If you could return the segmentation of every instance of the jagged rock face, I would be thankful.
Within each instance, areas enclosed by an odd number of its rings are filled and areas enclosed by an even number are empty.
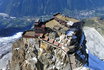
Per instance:
[[[62,11],[66,9],[73,10],[84,10],[89,9],[87,10],[92,9],[93,9],[101,7],[103,7],[103,4],[104,0],[98,1],[100,0],[92,0],[94,1],[90,0],[76,0],[78,1],[74,0],[60,0],[62,1],[58,0],[0,0],[0,12],[5,12],[13,16],[34,16],[39,15],[37,16],[41,15],[53,13],[58,12],[64,12]]]
[[[12,54],[13,52],[12,58],[9,64],[9,68],[7,69],[14,70],[71,70],[71,68],[69,58],[62,50],[54,48],[51,46],[49,46],[46,48],[43,47],[39,48],[39,41],[38,39],[28,38],[22,38],[19,40],[15,43],[14,43],[12,51],[13,51]],[[81,62],[77,62],[76,66],[79,66],[77,67],[81,66],[81,64],[80,66]]]

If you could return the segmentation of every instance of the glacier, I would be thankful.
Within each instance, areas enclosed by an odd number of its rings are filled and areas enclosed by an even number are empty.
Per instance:
[[[22,33],[24,32],[19,32],[14,35],[9,37],[0,37],[0,69],[5,70],[6,70],[6,65],[7,67],[8,60],[10,60],[12,55],[12,44],[17,40],[22,37]]]
[[[104,49],[104,39],[102,35],[94,28],[90,27],[84,27],[84,31],[87,42],[86,44],[87,48],[89,51],[88,50],[89,58],[89,68],[92,70],[104,70],[104,51],[103,53]]]

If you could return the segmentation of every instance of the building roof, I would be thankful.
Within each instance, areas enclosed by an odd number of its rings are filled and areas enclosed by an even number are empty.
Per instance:
[[[59,19],[67,22],[67,21],[71,21],[75,23],[78,22],[79,22],[79,20],[69,17],[61,15],[60,13],[57,14],[53,16]]]
[[[29,31],[25,31],[23,34],[23,37],[30,37],[28,38],[32,37],[31,38],[35,37],[34,34],[35,36],[35,31],[27,30]]]
[[[68,28],[67,27],[63,27],[59,22],[54,19],[52,19],[47,22],[46,23],[46,27],[53,28],[56,26],[62,27],[62,28],[67,30]]]

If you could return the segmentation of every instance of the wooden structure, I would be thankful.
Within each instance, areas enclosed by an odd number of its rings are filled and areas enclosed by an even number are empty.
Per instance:
[[[68,30],[68,27],[66,27],[61,24],[59,24],[61,23],[57,21],[53,18],[51,19],[45,23],[47,29],[48,28],[53,29],[58,26],[59,27],[65,29],[63,30]]]
[[[61,15],[62,14],[58,13],[54,15],[54,19],[55,18],[59,19],[65,22],[70,21],[75,22],[73,23],[80,22],[79,20],[69,17]]]
[[[54,19],[62,25],[64,25],[64,26],[69,28],[70,27],[77,26],[81,26],[82,24],[83,23],[78,20],[70,17],[64,16],[59,13],[58,13],[54,15]],[[70,23],[69,22],[70,22],[74,23],[72,24]],[[68,22],[69,25],[71,26],[68,26]]]
[[[28,38],[35,38],[35,31],[29,30],[27,31],[25,31],[22,35],[23,37]]]
[[[44,34],[45,32],[45,25],[41,23],[43,22],[35,22],[34,26],[35,36],[36,37],[37,37],[41,34]]]
[[[80,27],[80,22],[79,21],[79,20],[71,18],[64,16],[59,13],[58,13],[53,16],[55,17],[46,22],[45,23],[37,21],[36,23],[35,21],[34,28],[34,32],[32,31],[26,31],[23,33],[23,37],[29,37],[38,38],[38,36],[42,35],[40,34],[45,34],[46,32],[46,28],[48,28],[52,29],[57,26],[63,28],[64,30],[68,30],[69,28],[67,25],[68,20],[69,21],[73,21],[72,22],[76,24],[74,24],[75,26],[78,22],[79,24],[78,24]],[[63,27],[63,25],[64,25],[64,26]],[[32,35],[29,35],[30,34]],[[34,35],[33,36],[33,34],[34,34]]]
[[[41,44],[42,43],[38,43],[40,44],[42,48],[46,49],[46,45],[47,47],[46,43],[47,44],[51,45],[53,47],[58,48],[65,52],[66,54],[68,52],[70,48],[64,47],[63,49],[63,44],[56,41],[55,40],[55,39],[48,38],[50,37],[46,35],[47,31],[46,33],[47,30],[45,29],[49,28],[53,30],[56,26],[57,30],[58,30],[57,26],[62,28],[66,31],[72,27],[79,28],[81,24],[79,21],[79,20],[64,16],[59,13],[57,14],[55,14],[54,17],[55,18],[53,18],[48,21],[43,23],[44,22],[36,22],[34,25],[34,31],[29,30],[24,32],[23,35],[23,37],[28,38],[37,38],[41,41],[39,42],[44,42]],[[76,64],[75,60],[75,56],[74,55],[70,55],[70,62],[73,70],[76,66],[74,65]],[[73,22],[73,25],[69,26],[66,24],[70,21]],[[68,40],[70,39],[66,40],[66,43]],[[68,47],[70,47],[69,45]]]
[[[54,18],[53,18],[46,22],[44,24],[43,22],[39,22],[37,21],[37,22],[35,22],[35,24],[34,24],[34,31],[27,31],[27,32],[24,32],[23,37],[28,37],[28,38],[39,38],[39,40],[45,41],[45,42],[49,43],[54,46],[53,46],[62,47],[63,45],[61,43],[58,43],[58,42],[54,41],[54,39],[49,39],[49,37],[48,36],[44,36],[46,34],[46,28],[54,29],[55,26],[57,26],[63,28],[63,29],[68,30],[69,29],[69,27],[67,27],[66,23],[67,23],[67,21],[71,21],[75,23],[80,21],[79,20],[67,17],[69,17],[63,16],[59,13],[54,15]],[[44,37],[43,37],[44,36]]]

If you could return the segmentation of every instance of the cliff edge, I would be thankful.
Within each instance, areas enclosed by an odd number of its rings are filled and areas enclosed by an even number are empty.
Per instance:
[[[78,67],[80,67],[86,64],[88,65],[88,55],[86,51],[86,42],[84,34],[82,29],[82,25],[83,23],[78,21],[78,20],[64,16],[58,13],[53,16],[55,17],[49,20],[50,21],[42,22],[36,22],[34,26],[34,28],[35,29],[26,31],[23,33],[23,37],[13,44],[12,53],[12,58],[8,65],[8,69],[13,70],[79,70],[77,69],[82,70]]]

